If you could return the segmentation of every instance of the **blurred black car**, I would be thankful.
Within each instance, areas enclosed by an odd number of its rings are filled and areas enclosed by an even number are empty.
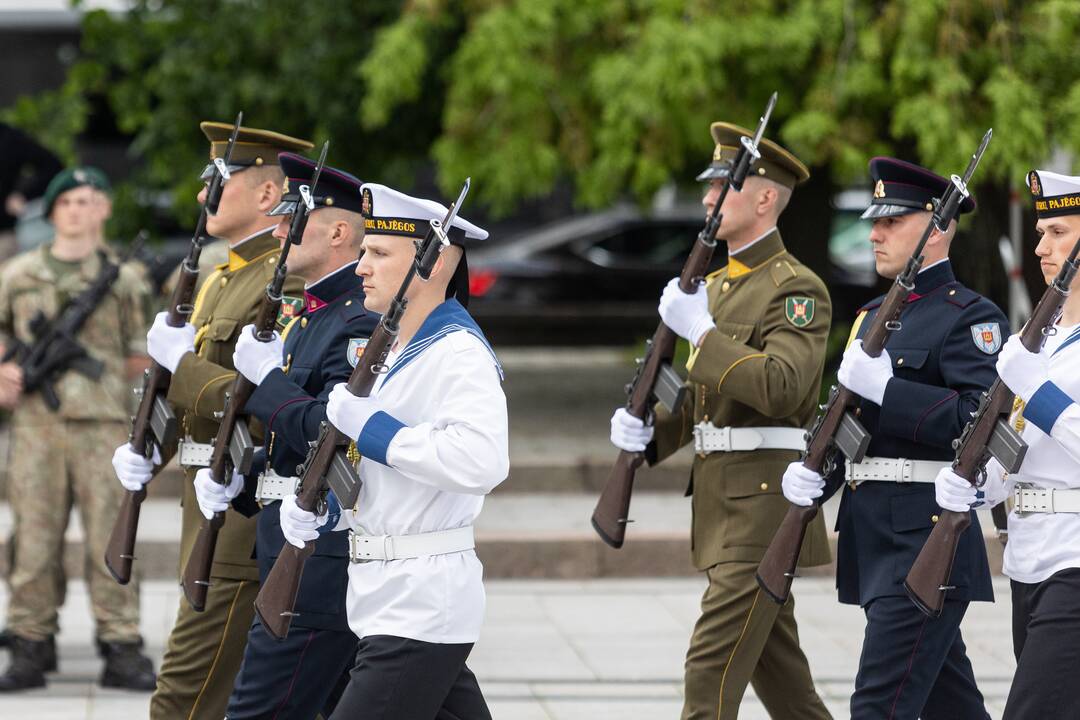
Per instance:
[[[638,335],[647,335],[656,321],[656,304],[663,286],[680,271],[697,234],[703,227],[705,215],[702,205],[681,205],[644,214],[637,206],[622,203],[607,210],[570,218],[512,236],[491,247],[469,251],[470,310],[495,344],[547,344],[568,342],[593,344],[626,343]],[[718,268],[725,259],[721,250],[714,262]]]

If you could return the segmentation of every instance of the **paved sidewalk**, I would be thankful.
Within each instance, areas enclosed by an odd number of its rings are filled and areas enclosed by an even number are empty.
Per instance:
[[[683,656],[704,585],[700,578],[619,580],[505,580],[488,582],[488,607],[483,635],[470,660],[497,720],[651,720],[678,717],[681,706],[681,672]],[[60,668],[47,689],[0,699],[0,718],[60,719],[146,717],[149,695],[99,689],[94,683],[101,667],[89,643],[92,632],[84,583],[72,582],[61,620]],[[836,604],[831,578],[801,578],[795,587],[801,635],[819,690],[836,718],[846,718],[864,621],[858,608]],[[966,642],[991,717],[1000,718],[1014,665],[1011,649],[1007,582],[999,577],[994,584],[1001,603],[973,605],[964,625]],[[143,632],[156,663],[159,659],[179,601],[178,588],[169,581],[154,581],[143,584]],[[751,694],[744,703],[741,720],[759,720],[769,717]],[[0,590],[0,612],[7,598]]]

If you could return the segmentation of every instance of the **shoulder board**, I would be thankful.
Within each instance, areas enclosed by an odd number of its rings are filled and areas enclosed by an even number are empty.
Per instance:
[[[789,256],[784,255],[770,261],[768,269],[773,282],[778,287],[790,280],[799,276],[795,264]]]
[[[958,283],[949,283],[946,287],[944,294],[944,299],[951,304],[961,308],[965,308],[982,298],[982,296]]]

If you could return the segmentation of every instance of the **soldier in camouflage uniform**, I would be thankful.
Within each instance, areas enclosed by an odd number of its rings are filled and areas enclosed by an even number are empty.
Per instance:
[[[99,380],[70,370],[55,385],[60,406],[56,413],[48,409],[40,394],[21,394],[21,369],[13,362],[0,365],[0,405],[13,409],[9,472],[9,496],[15,519],[7,621],[13,661],[0,679],[0,692],[45,685],[44,673],[56,668],[54,637],[58,630],[58,608],[63,602],[62,550],[71,507],[77,505],[84,530],[83,552],[99,650],[107,660],[100,684],[152,691],[156,683],[150,661],[140,653],[138,585],[117,586],[102,560],[120,500],[121,489],[108,480],[111,449],[127,435],[131,379],[144,367],[147,288],[135,267],[124,265],[115,284],[80,331],[79,341],[105,368]],[[99,211],[99,193],[107,187],[103,174],[92,168],[77,168],[61,172],[50,184],[45,195],[45,212],[56,228],[55,241],[15,257],[0,274],[0,340],[6,347],[14,339],[31,343],[30,324],[39,311],[51,319],[66,300],[79,293],[98,277],[103,261],[99,253],[105,216]]]
[[[236,375],[232,360],[234,347],[244,325],[253,323],[278,259],[279,241],[271,234],[277,224],[265,215],[279,203],[285,178],[278,163],[278,152],[310,150],[311,143],[272,132],[242,127],[230,161],[231,179],[225,183],[218,212],[207,219],[207,233],[229,242],[228,259],[203,280],[189,324],[175,329],[165,324],[165,312],[158,315],[147,337],[149,355],[173,374],[168,397],[181,419],[180,463],[185,468],[182,532],[180,543],[180,571],[185,567],[203,519],[195,496],[193,478],[203,463],[187,461],[206,451],[219,429],[218,417]],[[150,716],[154,719],[222,718],[243,656],[259,584],[258,566],[255,559],[256,521],[229,509],[218,538],[205,609],[198,613],[182,600],[162,663],[158,687],[151,700]],[[152,465],[124,443],[114,453],[114,466],[123,486],[136,490],[151,477]],[[200,126],[211,143],[211,157],[222,157],[233,125],[205,122]],[[303,280],[289,276],[283,289],[287,299],[303,297]],[[255,422],[250,423],[254,442],[262,444],[262,428]]]

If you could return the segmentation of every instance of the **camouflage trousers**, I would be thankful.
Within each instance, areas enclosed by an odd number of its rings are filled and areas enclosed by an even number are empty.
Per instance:
[[[63,565],[64,536],[73,504],[77,507],[83,531],[82,558],[98,638],[106,642],[129,641],[139,638],[139,598],[136,578],[125,587],[115,583],[104,562],[104,555],[123,492],[110,463],[114,449],[126,439],[127,425],[114,421],[59,420],[49,425],[13,426],[8,471],[10,501],[15,521],[11,545],[11,567],[7,578],[10,591],[7,624],[9,631],[28,639],[40,639],[58,633],[58,610],[64,599],[65,575]]]

